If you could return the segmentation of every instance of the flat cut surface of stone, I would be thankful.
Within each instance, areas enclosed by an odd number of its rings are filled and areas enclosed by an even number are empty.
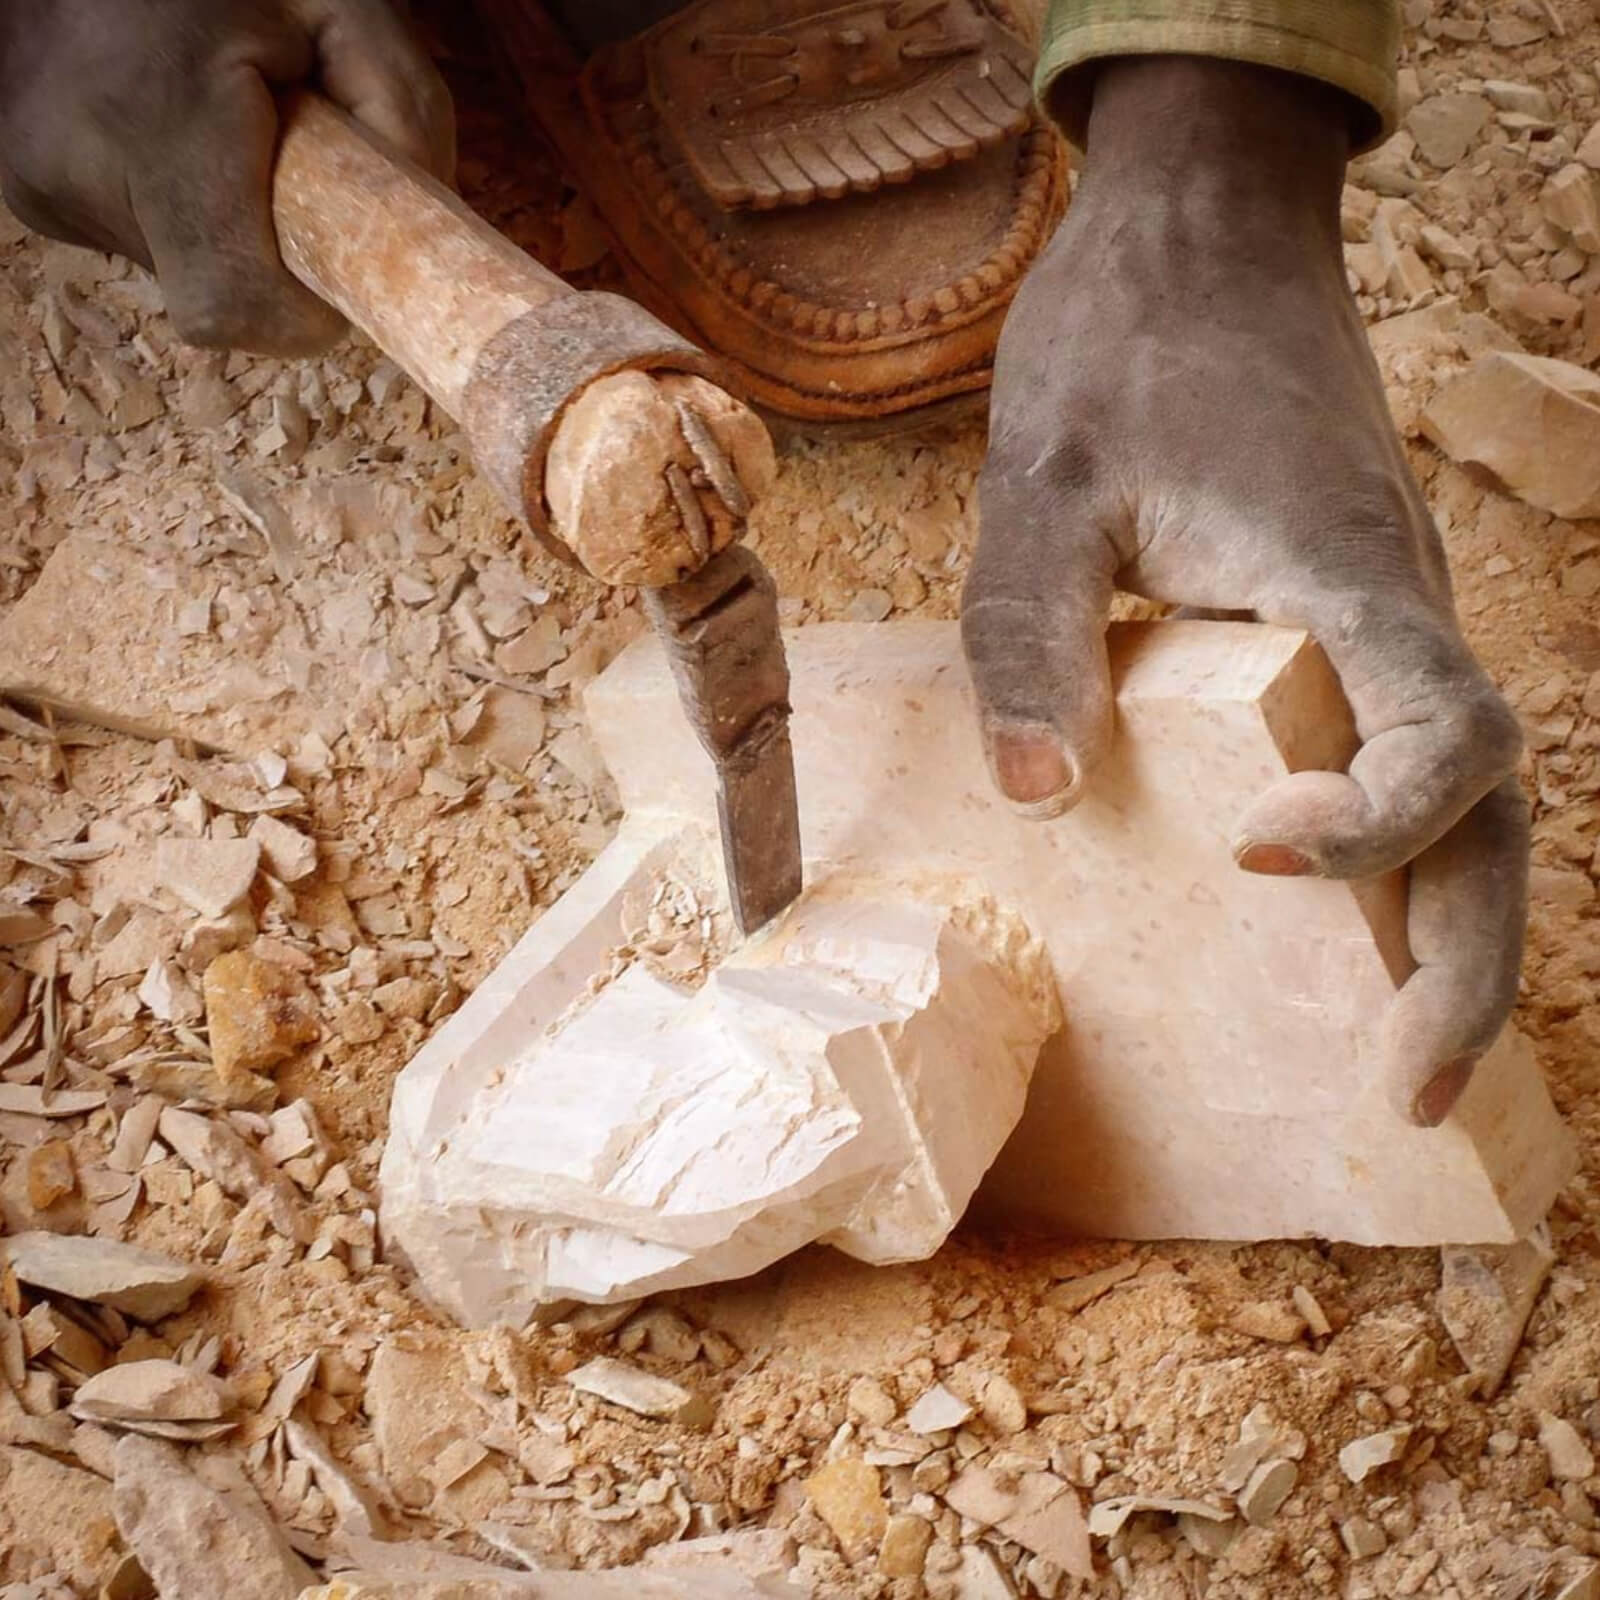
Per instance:
[[[1363,885],[1251,876],[1233,864],[1230,837],[1242,807],[1288,770],[1343,767],[1357,745],[1347,706],[1323,654],[1304,634],[1246,623],[1168,622],[1113,626],[1109,640],[1118,693],[1119,739],[1085,800],[1066,817],[1044,824],[1017,817],[995,793],[986,770],[955,625],[912,622],[879,629],[824,625],[789,636],[802,819],[811,876],[859,865],[975,877],[1043,941],[1054,964],[1066,1026],[1045,1048],[1021,1123],[978,1196],[987,1214],[1093,1236],[1259,1238],[1310,1234],[1365,1243],[1509,1242],[1534,1226],[1572,1170],[1573,1151],[1522,1039],[1509,1032],[1489,1054],[1446,1128],[1420,1131],[1399,1122],[1384,1101],[1377,1070],[1377,1029],[1398,980],[1411,970],[1400,881]],[[589,712],[629,817],[711,815],[711,781],[683,742],[659,737],[673,689],[648,639],[628,650],[589,692]]]

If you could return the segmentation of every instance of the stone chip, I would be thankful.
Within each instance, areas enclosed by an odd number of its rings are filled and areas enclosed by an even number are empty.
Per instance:
[[[185,1307],[204,1281],[204,1274],[192,1266],[143,1248],[108,1239],[37,1232],[24,1232],[0,1241],[0,1249],[21,1282],[51,1292],[107,1305],[138,1321],[155,1322]]]
[[[275,1067],[321,1036],[317,1004],[303,977],[285,966],[241,950],[219,955],[206,969],[203,982],[213,1061],[219,1076],[226,1083]]]

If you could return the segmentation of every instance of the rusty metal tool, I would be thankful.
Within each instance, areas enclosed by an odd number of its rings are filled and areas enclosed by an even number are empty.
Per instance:
[[[645,592],[645,605],[667,648],[680,698],[717,771],[719,821],[730,900],[741,933],[754,932],[787,907],[802,890],[801,851],[795,772],[789,729],[789,674],[779,629],[775,583],[753,552],[737,546],[725,550],[687,581]]]
[[[752,496],[771,469],[771,445],[754,414],[713,386],[718,364],[634,303],[616,295],[575,291],[492,228],[449,190],[385,149],[329,102],[307,93],[286,104],[272,195],[280,252],[291,271],[371,338],[463,427],[480,471],[548,548],[606,582],[638,584],[669,653],[685,710],[716,768],[724,856],[733,911],[742,933],[752,933],[788,906],[801,888],[801,850],[794,768],[788,730],[788,679],[772,581],[755,554],[739,546]],[[556,464],[582,478],[582,495],[564,494],[565,520],[554,511],[550,489]]]

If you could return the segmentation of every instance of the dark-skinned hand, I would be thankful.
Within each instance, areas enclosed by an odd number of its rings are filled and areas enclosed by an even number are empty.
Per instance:
[[[292,278],[280,260],[270,209],[270,184],[278,127],[275,91],[309,83],[331,98],[398,150],[446,181],[454,174],[454,125],[448,90],[387,0],[0,0],[0,192],[20,221],[58,240],[128,256],[157,273],[176,332],[190,343],[296,356],[322,350],[343,331],[340,316]]]
[[[1409,942],[1418,965],[1382,1022],[1385,1084],[1400,1115],[1425,1126],[1442,1121],[1512,1009],[1520,966],[1528,863],[1528,810],[1512,773],[1521,749],[1518,725],[1462,639],[1439,537],[1406,462],[1345,276],[1338,213],[1353,103],[1314,81],[1240,63],[1159,55],[1107,62],[1094,80],[1085,174],[1063,227],[1022,288],[1002,339],[993,397],[990,453],[980,481],[981,537],[963,603],[963,629],[996,782],[1013,801],[1039,815],[1060,814],[1084,791],[1114,734],[1104,633],[1114,586],[1159,601],[1306,629],[1324,646],[1351,703],[1362,745],[1346,773],[1300,772],[1271,787],[1236,821],[1235,855],[1245,871],[1357,879],[1409,865]]]

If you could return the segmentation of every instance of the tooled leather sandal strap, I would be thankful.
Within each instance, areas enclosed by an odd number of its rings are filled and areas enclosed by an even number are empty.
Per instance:
[[[1017,0],[697,0],[647,33],[599,50],[584,65],[536,0],[475,0],[523,82],[529,108],[603,221],[632,295],[692,341],[726,359],[731,390],[772,414],[812,427],[875,425],[913,416],[988,387],[999,329],[1015,288],[1059,220],[1067,194],[1063,147],[1053,130],[1030,111],[1028,46],[1021,42]],[[690,79],[705,91],[693,104]]]
[[[1032,112],[1028,49],[978,0],[853,0],[823,5],[814,0],[697,0],[642,40],[652,102],[704,191],[723,208],[792,206],[873,190],[970,157],[1022,132]]]

